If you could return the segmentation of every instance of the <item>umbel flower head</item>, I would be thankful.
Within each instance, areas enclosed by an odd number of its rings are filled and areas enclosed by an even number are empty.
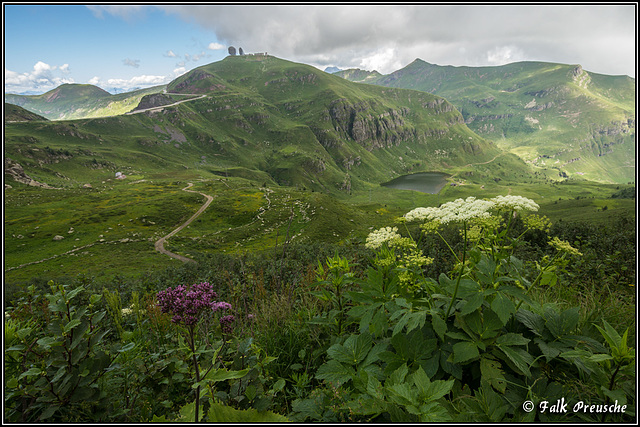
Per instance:
[[[426,220],[437,221],[443,224],[458,221],[466,221],[475,218],[487,217],[490,216],[489,211],[495,206],[495,202],[474,198],[476,197],[469,197],[466,199],[459,199],[445,203],[438,208],[417,208],[404,215],[407,220]]]
[[[471,196],[464,199],[458,199],[442,204],[439,208],[431,207],[418,207],[403,215],[407,222],[416,221],[436,221],[443,224],[459,221],[466,221],[479,218],[487,218],[491,215],[490,211],[494,209],[525,210],[537,211],[539,207],[533,200],[520,196],[506,195],[508,196],[498,196],[490,200],[477,199]]]
[[[186,325],[193,325],[197,323],[200,317],[208,313],[211,314],[219,310],[225,311],[232,308],[228,302],[216,301],[218,295],[213,290],[212,285],[207,282],[203,282],[193,285],[189,288],[183,285],[176,286],[175,288],[169,288],[157,294],[158,305],[163,313],[173,313],[172,322],[177,323],[183,323]]]
[[[370,233],[366,240],[365,247],[372,249],[376,249],[380,247],[386,243],[390,243],[395,240],[401,238],[401,236],[398,232],[398,227],[384,227]]]
[[[539,205],[532,200],[521,196],[509,195],[505,196],[498,196],[490,200],[495,203],[496,208],[502,209],[515,210],[519,211],[521,210],[538,211]]]

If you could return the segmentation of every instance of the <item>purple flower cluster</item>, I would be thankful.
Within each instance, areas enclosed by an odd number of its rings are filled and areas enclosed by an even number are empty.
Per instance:
[[[213,290],[212,285],[207,282],[197,283],[188,288],[185,285],[181,285],[158,292],[157,297],[158,303],[163,313],[169,313],[173,314],[172,322],[177,323],[182,322],[186,325],[193,325],[197,323],[201,315],[207,311],[211,313],[221,310],[226,311],[232,308],[229,303],[216,301],[217,295]]]
[[[219,321],[220,324],[222,328],[223,333],[228,334],[232,332],[233,331],[233,327],[232,325],[235,320],[235,317],[231,315],[226,315],[222,317],[221,317]]]

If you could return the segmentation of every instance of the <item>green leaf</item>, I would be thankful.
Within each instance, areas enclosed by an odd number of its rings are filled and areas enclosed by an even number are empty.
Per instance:
[[[512,300],[499,291],[495,296],[491,304],[491,308],[498,316],[504,327],[515,311],[515,305]]]
[[[498,337],[496,343],[500,345],[506,345],[510,346],[515,345],[526,345],[531,341],[528,339],[523,337],[522,334],[511,333],[507,333]]]
[[[66,324],[63,328],[63,333],[67,333],[72,329],[76,327],[81,324],[81,320],[76,318],[77,319],[73,319]]]
[[[410,405],[415,405],[417,404],[415,391],[408,382],[404,382],[399,384],[395,384],[387,387],[391,399],[394,403],[405,406]]]
[[[444,337],[446,332],[447,332],[447,326],[446,322],[442,319],[438,313],[432,311],[431,313],[432,319],[432,325],[434,330],[441,340],[444,341]]]
[[[475,294],[469,298],[464,306],[461,311],[461,314],[464,316],[471,313],[481,307],[484,301],[484,294],[479,292]]]
[[[317,379],[329,381],[331,383],[340,385],[347,382],[355,376],[355,370],[349,366],[345,366],[333,358],[326,363],[319,367],[315,375]]]
[[[286,384],[286,383],[285,379],[281,378],[276,381],[273,386],[272,389],[274,392],[278,392],[283,390]]]
[[[480,360],[480,368],[482,380],[486,381],[494,388],[501,393],[505,393],[506,387],[506,381],[504,377],[504,372],[502,371],[500,362],[490,357],[482,357]]]
[[[367,386],[367,393],[375,399],[384,400],[384,390],[382,385],[378,379],[373,375],[368,375]]]
[[[5,350],[5,352],[20,351],[24,350],[26,347],[26,346],[22,344],[18,344],[13,346],[12,346]]]
[[[479,352],[476,343],[464,341],[466,342],[460,342],[453,345],[453,354],[454,356],[453,363],[459,363],[468,361],[479,357]]]
[[[579,322],[579,307],[572,307],[559,314],[551,309],[546,310],[545,313],[546,322],[545,323],[548,330],[552,333],[554,337],[559,338],[575,330]]]
[[[59,344],[57,338],[53,337],[44,337],[36,341],[39,346],[45,347],[43,348],[48,349],[53,345],[56,344]]]
[[[221,368],[222,369],[217,369],[209,371],[207,374],[203,379],[203,380],[215,382],[225,381],[231,379],[236,379],[244,377],[251,369],[246,369],[238,371],[231,371]]]
[[[32,328],[27,328],[22,328],[17,331],[16,330],[16,335],[22,340],[23,340],[32,332]]]
[[[372,337],[368,334],[362,334],[358,335],[353,335],[349,336],[343,345],[339,344],[332,345],[327,351],[327,354],[332,358],[341,362],[353,365],[356,365],[363,361],[372,346]]]
[[[558,276],[554,272],[549,270],[546,270],[542,272],[540,283],[541,286],[547,286],[552,287],[553,285],[554,287],[557,282]]]
[[[614,328],[605,320],[603,320],[604,328],[599,327],[598,325],[594,325],[598,329],[609,345],[612,350],[619,347],[622,342],[622,338]],[[626,339],[624,344],[626,345]]]
[[[408,333],[417,328],[422,328],[426,321],[427,312],[423,311],[413,312],[407,324],[406,332]]]
[[[404,382],[405,378],[408,373],[408,367],[405,363],[399,367],[388,377],[386,382],[385,385],[394,384],[399,384]]]
[[[454,383],[454,379],[447,381],[438,380],[432,382],[423,369],[420,366],[412,375],[412,379],[418,390],[418,394],[419,398],[422,402],[426,402],[436,400],[444,396],[449,393]]]
[[[613,358],[613,357],[607,354],[596,354],[589,356],[589,358],[590,360],[598,363],[601,362],[614,359]]]
[[[538,314],[525,309],[519,309],[516,314],[516,318],[524,325],[530,330],[538,336],[542,336],[545,328],[545,322],[543,317]]]
[[[533,363],[533,357],[523,349],[515,349],[508,346],[499,346],[498,347],[516,367],[518,369],[525,375],[528,377],[531,377],[531,373],[529,367],[529,365]]]
[[[43,371],[39,368],[33,367],[28,370],[24,372],[18,377],[18,381],[25,377],[40,376],[42,372]]]
[[[59,409],[60,407],[56,405],[52,405],[52,406],[47,407],[42,413],[38,419],[41,421],[49,418],[55,414]]]
[[[89,322],[85,321],[74,330],[74,338],[70,346],[71,351],[77,347],[84,337],[85,332],[88,330],[89,326]]]
[[[121,353],[124,352],[128,351],[134,348],[135,347],[135,343],[133,342],[131,342],[125,345],[117,351]]]
[[[82,286],[79,287],[74,289],[66,293],[66,297],[68,301],[69,301],[79,294],[81,292],[84,290],[84,287]]]
[[[204,416],[203,411],[199,411],[198,420],[195,419],[195,412],[196,406],[194,401],[183,406],[180,410],[178,418],[176,421],[181,422],[188,422],[192,423],[196,422],[200,422]]]

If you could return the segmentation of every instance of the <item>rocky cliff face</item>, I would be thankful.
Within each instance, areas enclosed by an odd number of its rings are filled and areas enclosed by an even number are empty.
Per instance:
[[[326,119],[332,123],[336,134],[343,138],[350,139],[370,150],[398,145],[409,140],[416,141],[422,141],[431,136],[442,135],[445,131],[441,129],[419,130],[406,118],[411,114],[411,110],[406,107],[395,109],[385,109],[380,105],[370,102],[349,103],[346,99],[342,98],[332,102],[326,112]],[[423,108],[434,110],[435,114],[450,112],[456,109],[442,98],[424,103]],[[336,137],[329,132],[325,131],[317,136],[322,145],[335,145]],[[462,115],[457,115],[447,124],[451,125],[463,123]]]

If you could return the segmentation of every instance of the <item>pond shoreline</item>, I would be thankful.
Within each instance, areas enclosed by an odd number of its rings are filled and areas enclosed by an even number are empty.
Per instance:
[[[419,172],[417,173],[409,174],[400,176],[390,181],[379,184],[382,186],[395,189],[416,191],[429,194],[438,194],[447,183],[447,179],[451,177],[452,175],[440,172]]]

